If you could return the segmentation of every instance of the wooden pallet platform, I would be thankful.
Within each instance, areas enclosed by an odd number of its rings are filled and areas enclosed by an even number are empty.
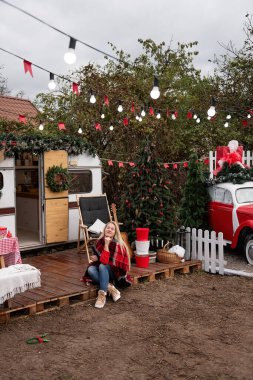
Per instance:
[[[29,257],[23,259],[23,262],[34,266],[41,271],[41,287],[29,290],[21,294],[18,294],[3,305],[0,305],[0,323],[5,323],[17,317],[26,317],[31,315],[44,313],[68,305],[73,305],[96,298],[98,288],[94,285],[87,285],[81,281],[82,276],[87,266],[87,256],[84,254],[78,254],[76,249],[70,249],[65,251],[60,252]],[[154,281],[163,278],[174,277],[175,272],[184,273],[189,273],[194,270],[201,270],[201,261],[193,260],[178,264],[168,264],[158,263],[150,264],[148,268],[139,268],[133,263],[130,274],[133,280],[133,284],[137,284],[146,281]]]

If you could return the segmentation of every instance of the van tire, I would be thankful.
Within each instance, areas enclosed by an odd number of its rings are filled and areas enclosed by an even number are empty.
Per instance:
[[[253,266],[253,234],[251,234],[247,236],[244,241],[244,254],[246,259],[249,264]]]

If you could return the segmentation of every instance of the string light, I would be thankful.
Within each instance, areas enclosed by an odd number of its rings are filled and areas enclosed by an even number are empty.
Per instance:
[[[213,117],[215,116],[216,112],[215,107],[216,103],[216,99],[215,101],[214,97],[212,97],[211,102],[210,108],[209,108],[207,112],[208,116]]]
[[[156,118],[159,119],[161,118],[161,116],[160,112],[158,112]]]
[[[199,125],[200,121],[200,118],[197,118],[196,120],[196,124],[197,122]]]
[[[117,109],[119,113],[120,111],[120,114],[123,110],[122,102],[120,101],[119,100],[119,104]]]
[[[95,102],[96,104],[96,100],[95,96],[92,91],[89,92],[91,93],[90,100],[89,99],[90,103],[94,104]]]
[[[74,38],[70,37],[69,47],[67,52],[64,55],[64,61],[68,64],[74,64],[76,61],[76,56],[75,52],[76,40]]]
[[[145,117],[146,114],[144,109],[142,106],[141,111],[141,116],[144,117]]]
[[[225,121],[224,126],[226,129],[229,125],[229,123],[227,122],[226,123]]]
[[[251,114],[248,114],[247,117],[249,120],[251,118]]]
[[[40,122],[39,129],[40,131],[44,130],[44,126],[42,122]]]
[[[231,119],[231,115],[229,113],[226,117],[227,120],[230,120]]]
[[[81,127],[79,127],[78,132],[79,134],[83,134],[81,133],[83,132]]]
[[[101,119],[104,119],[105,118],[105,114],[103,112],[101,115]]]
[[[112,124],[111,124],[109,128],[110,131],[113,131],[114,127]]]
[[[54,90],[56,88],[56,84],[54,80],[54,74],[50,72],[50,80],[48,84],[48,88],[51,90]]]
[[[157,77],[155,77],[154,80],[154,84],[153,88],[150,93],[151,98],[155,100],[159,98],[160,96],[159,86],[159,82]]]

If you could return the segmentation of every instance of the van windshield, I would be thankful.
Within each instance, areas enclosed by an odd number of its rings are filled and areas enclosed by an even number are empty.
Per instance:
[[[253,187],[251,188],[243,188],[237,189],[236,193],[236,197],[237,201],[239,204],[244,203],[253,203]]]

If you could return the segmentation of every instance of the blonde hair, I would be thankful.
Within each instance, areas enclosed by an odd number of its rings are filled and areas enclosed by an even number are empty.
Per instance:
[[[125,249],[128,257],[129,265],[129,271],[131,266],[131,261],[129,251],[127,246],[123,239],[122,239],[120,231],[118,224],[114,221],[110,221],[108,222],[107,222],[100,237],[101,238],[105,236],[105,231],[106,227],[110,224],[113,224],[115,228],[115,232],[114,239],[118,242],[122,249]]]

